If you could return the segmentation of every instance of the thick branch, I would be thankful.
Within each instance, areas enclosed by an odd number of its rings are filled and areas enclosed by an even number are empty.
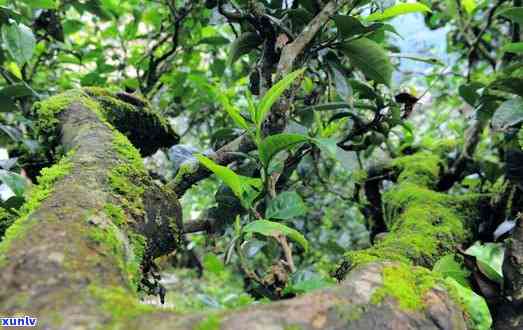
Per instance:
[[[125,137],[110,127],[103,117],[105,111],[82,91],[73,91],[39,103],[38,107],[41,117],[37,125],[55,125],[62,145],[68,153],[59,164],[44,170],[38,186],[32,190],[20,217],[7,231],[6,236],[0,245],[0,279],[2,286],[0,293],[0,306],[3,316],[23,312],[39,318],[39,327],[46,329],[107,328],[108,313],[103,305],[103,294],[107,292],[124,292],[131,297],[141,279],[140,265],[150,259],[173,251],[178,246],[181,221],[181,209],[174,194],[156,185],[146,172],[138,153]]]

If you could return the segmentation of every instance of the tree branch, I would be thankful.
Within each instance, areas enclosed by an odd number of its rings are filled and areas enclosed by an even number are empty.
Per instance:
[[[327,3],[318,15],[314,17],[312,21],[308,24],[296,38],[294,41],[284,47],[279,61],[277,67],[278,77],[276,81],[292,71],[292,67],[298,56],[302,53],[305,48],[313,39],[321,28],[324,27],[328,20],[343,6],[351,2],[351,0],[346,0],[338,1],[332,0]]]
[[[475,120],[465,133],[465,141],[461,152],[454,162],[452,163],[450,167],[441,177],[438,183],[438,191],[446,191],[463,178],[466,172],[467,167],[473,160],[473,156],[480,141],[481,134],[485,128],[487,121]]]

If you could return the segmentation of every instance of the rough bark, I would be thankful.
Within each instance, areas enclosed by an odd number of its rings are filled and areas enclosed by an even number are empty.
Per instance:
[[[395,267],[392,263],[371,263],[353,270],[343,283],[336,287],[319,291],[289,300],[254,306],[241,310],[220,313],[179,316],[166,312],[153,313],[136,318],[132,324],[139,328],[155,322],[155,329],[228,329],[232,330],[243,329],[263,330],[268,329],[331,329],[372,330],[387,329],[393,330],[416,329],[430,330],[449,329],[467,329],[463,317],[458,306],[453,303],[442,287],[431,289],[424,293],[424,302],[429,306],[425,309],[403,309],[394,298],[389,297],[377,303],[372,300],[383,286],[384,278],[382,274],[385,267]]]
[[[503,266],[504,280],[504,291],[507,301],[497,309],[497,314],[495,328],[497,330],[515,330],[523,328],[523,239],[523,222],[519,221],[510,238],[508,239],[505,254],[505,258]]]
[[[397,161],[394,165],[401,170],[396,198],[384,196],[389,208],[387,223],[391,233],[372,248],[348,255],[350,262],[348,275],[340,285],[289,300],[232,311],[183,315],[173,311],[140,304],[136,295],[136,288],[140,273],[139,265],[151,258],[176,249],[180,230],[180,209],[174,194],[163,187],[156,186],[146,173],[136,149],[106,121],[112,103],[102,104],[81,92],[72,92],[52,99],[39,108],[46,120],[53,118],[63,146],[68,153],[56,167],[46,171],[21,216],[8,231],[7,237],[0,246],[0,283],[0,309],[3,315],[30,315],[39,318],[39,327],[43,329],[140,329],[152,326],[156,329],[438,329],[467,329],[463,309],[450,294],[439,275],[417,265],[430,267],[439,256],[455,249],[466,237],[465,232],[468,222],[459,206],[429,189],[435,185],[440,165],[438,158],[430,155],[414,156]],[[421,201],[431,201],[430,209],[423,208]]]
[[[125,292],[132,296],[140,279],[140,265],[144,260],[170,252],[176,248],[181,217],[180,207],[174,194],[154,184],[141,167],[141,157],[124,136],[118,133],[102,118],[104,110],[81,92],[72,92],[46,101],[38,108],[42,115],[41,126],[53,111],[57,121],[46,121],[55,123],[64,149],[68,152],[57,166],[43,172],[39,185],[32,192],[22,216],[8,230],[0,248],[1,265],[0,280],[0,310],[3,316],[21,313],[38,317],[40,329],[98,328],[110,321],[111,317],[102,305],[100,296],[109,291]],[[150,207],[155,201],[149,199],[162,199],[162,204]]]

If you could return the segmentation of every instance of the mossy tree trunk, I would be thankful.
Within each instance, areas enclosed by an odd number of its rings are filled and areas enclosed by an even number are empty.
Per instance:
[[[105,119],[110,112],[129,110],[128,106],[114,97],[112,108],[102,107],[99,101],[84,91],[74,91],[52,98],[36,106],[39,117],[38,127],[41,132],[56,133],[65,154],[57,164],[43,172],[22,211],[22,215],[7,231],[1,246],[0,298],[2,315],[20,313],[37,316],[43,329],[72,329],[76,326],[94,328],[112,320],[113,316],[102,305],[99,295],[111,291],[127,293],[131,298],[139,283],[141,271],[148,259],[171,252],[177,247],[181,217],[180,207],[175,194],[157,186],[145,171],[140,155],[123,134],[116,130]],[[160,127],[158,118],[150,117],[150,124]]]
[[[384,197],[386,208],[385,216],[390,232],[370,249],[347,254],[345,280],[336,287],[319,291],[293,299],[234,311],[185,315],[140,304],[136,295],[139,280],[150,259],[178,248],[181,219],[180,207],[174,193],[155,184],[145,171],[140,155],[118,128],[146,152],[173,142],[172,133],[162,120],[144,104],[139,104],[119,95],[93,89],[69,92],[52,98],[34,107],[39,118],[37,131],[45,135],[56,158],[58,147],[66,153],[56,165],[44,171],[38,185],[32,191],[19,219],[7,230],[6,239],[0,244],[0,310],[3,315],[21,314],[38,317],[41,329],[106,329],[119,328],[140,329],[152,326],[156,329],[463,329],[469,328],[468,316],[440,276],[429,270],[439,257],[456,249],[457,245],[467,240],[474,214],[469,211],[477,196],[457,199],[431,190],[436,184],[442,163],[437,156],[422,154],[399,159],[393,166],[399,173],[397,186]],[[141,125],[127,125],[125,121],[128,116]],[[144,136],[141,127],[156,136]]]

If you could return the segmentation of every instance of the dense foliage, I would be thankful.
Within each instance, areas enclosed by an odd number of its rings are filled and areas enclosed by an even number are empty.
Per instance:
[[[57,93],[74,88],[96,86],[144,97],[168,119],[182,139],[180,143],[146,158],[146,165],[157,180],[175,188],[183,204],[187,251],[158,259],[168,289],[167,302],[182,309],[225,308],[287,298],[335,283],[351,265],[343,258],[384,238],[394,211],[384,207],[382,200],[395,193],[394,184],[403,180],[393,172],[407,155],[418,155],[419,166],[430,165],[430,155],[439,155],[446,162],[434,171],[442,173],[431,188],[452,198],[472,194],[482,195],[482,215],[459,254],[449,254],[436,261],[433,269],[447,277],[470,308],[469,312],[477,328],[490,328],[490,313],[480,296],[484,297],[494,315],[503,295],[495,292],[503,285],[503,241],[520,220],[522,179],[521,124],[523,120],[523,45],[520,28],[523,18],[522,0],[449,0],[427,1],[362,0],[342,1],[341,10],[334,10],[336,1],[292,0],[234,1],[212,0],[103,0],[81,1],[59,0],[2,0],[0,8],[0,85],[1,188],[0,237],[18,215],[28,189],[42,170],[60,158],[48,134],[35,129],[37,103]],[[412,36],[398,33],[403,15],[424,18],[410,21],[428,34],[431,30],[446,35],[445,59],[431,49],[421,55],[400,46]],[[191,179],[200,167],[207,169],[205,178]],[[227,160],[214,157],[225,149],[229,154]]]

